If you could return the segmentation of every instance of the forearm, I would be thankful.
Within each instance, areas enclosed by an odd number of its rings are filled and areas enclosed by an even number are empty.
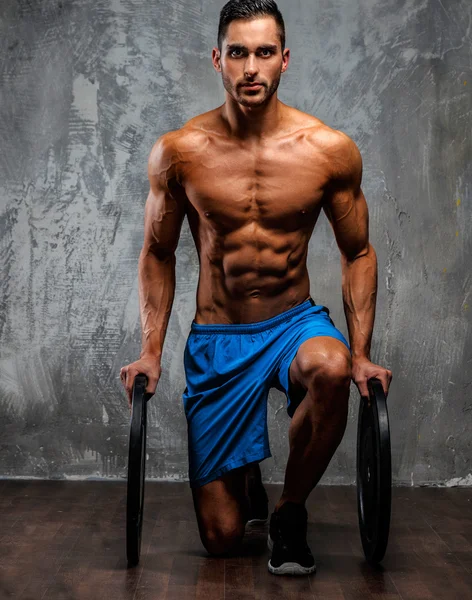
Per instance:
[[[175,290],[175,253],[170,253],[159,257],[150,252],[146,253],[142,252],[139,259],[138,268],[140,313],[142,330],[142,349],[140,357],[151,356],[160,362],[164,341],[171,312]]]
[[[370,245],[367,253],[349,262],[343,255],[342,260],[342,288],[344,309],[349,333],[350,343],[353,358],[370,358],[371,342],[375,316],[377,289],[377,257],[373,247]]]

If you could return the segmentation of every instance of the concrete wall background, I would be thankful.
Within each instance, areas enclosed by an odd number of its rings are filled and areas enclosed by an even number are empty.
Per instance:
[[[210,58],[223,0],[191,0],[144,2],[137,0],[4,0],[0,7],[1,70],[0,75],[0,304],[0,475],[8,477],[74,478],[126,476],[129,415],[118,375],[120,367],[138,358],[141,340],[137,288],[137,262],[143,238],[143,211],[148,188],[145,163],[157,137],[225,101],[220,76],[213,71]],[[363,190],[369,206],[371,239],[379,259],[379,293],[371,359],[392,369],[394,377],[389,397],[394,479],[397,484],[472,485],[471,444],[472,406],[471,272],[472,240],[471,181],[472,4],[467,0],[337,0],[329,3],[280,0],[293,59],[279,89],[280,99],[353,136],[364,158]],[[149,404],[148,477],[182,480],[187,478],[187,438],[181,396],[184,389],[183,350],[194,314],[198,261],[186,220],[177,254],[177,288],[162,360],[163,372],[156,395]],[[312,296],[329,307],[336,325],[347,335],[342,305],[339,251],[323,212],[310,242],[309,266]],[[269,426],[273,457],[262,464],[265,481],[282,482],[288,448],[285,397],[274,388],[269,397]],[[348,431],[321,483],[354,483],[355,454],[358,393],[353,383]]]

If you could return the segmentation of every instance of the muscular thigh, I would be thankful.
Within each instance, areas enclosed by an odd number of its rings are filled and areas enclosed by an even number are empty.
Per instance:
[[[325,336],[316,336],[304,341],[299,347],[297,353],[291,363],[289,373],[290,385],[296,393],[300,393],[308,388],[310,382],[316,376],[317,372],[323,371],[329,371],[334,376],[346,374],[350,376],[352,363],[350,352],[344,343],[336,338]]]
[[[202,538],[210,537],[211,533],[220,532],[229,532],[244,528],[247,520],[246,477],[247,465],[236,469],[203,486],[192,488],[193,499],[199,528]]]

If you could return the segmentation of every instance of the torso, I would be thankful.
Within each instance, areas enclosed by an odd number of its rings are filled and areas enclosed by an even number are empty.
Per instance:
[[[229,138],[222,125],[219,109],[193,119],[179,133],[180,137],[176,143],[179,160],[179,179],[188,199],[187,215],[199,257],[200,269],[195,320],[199,323],[248,323],[268,319],[303,302],[310,294],[310,285],[306,262],[309,241],[323,204],[324,189],[330,177],[330,145],[335,132],[316,118],[284,105],[284,128],[269,138],[248,142]]]

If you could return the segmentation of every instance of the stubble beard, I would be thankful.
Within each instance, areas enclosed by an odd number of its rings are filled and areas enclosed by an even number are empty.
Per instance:
[[[278,89],[281,77],[281,72],[275,80],[274,79],[269,87],[263,86],[259,93],[259,97],[253,96],[250,99],[241,94],[236,86],[234,86],[229,77],[227,77],[222,71],[222,77],[223,85],[225,89],[235,101],[244,106],[249,107],[255,107],[260,106],[267,102],[270,98]]]

